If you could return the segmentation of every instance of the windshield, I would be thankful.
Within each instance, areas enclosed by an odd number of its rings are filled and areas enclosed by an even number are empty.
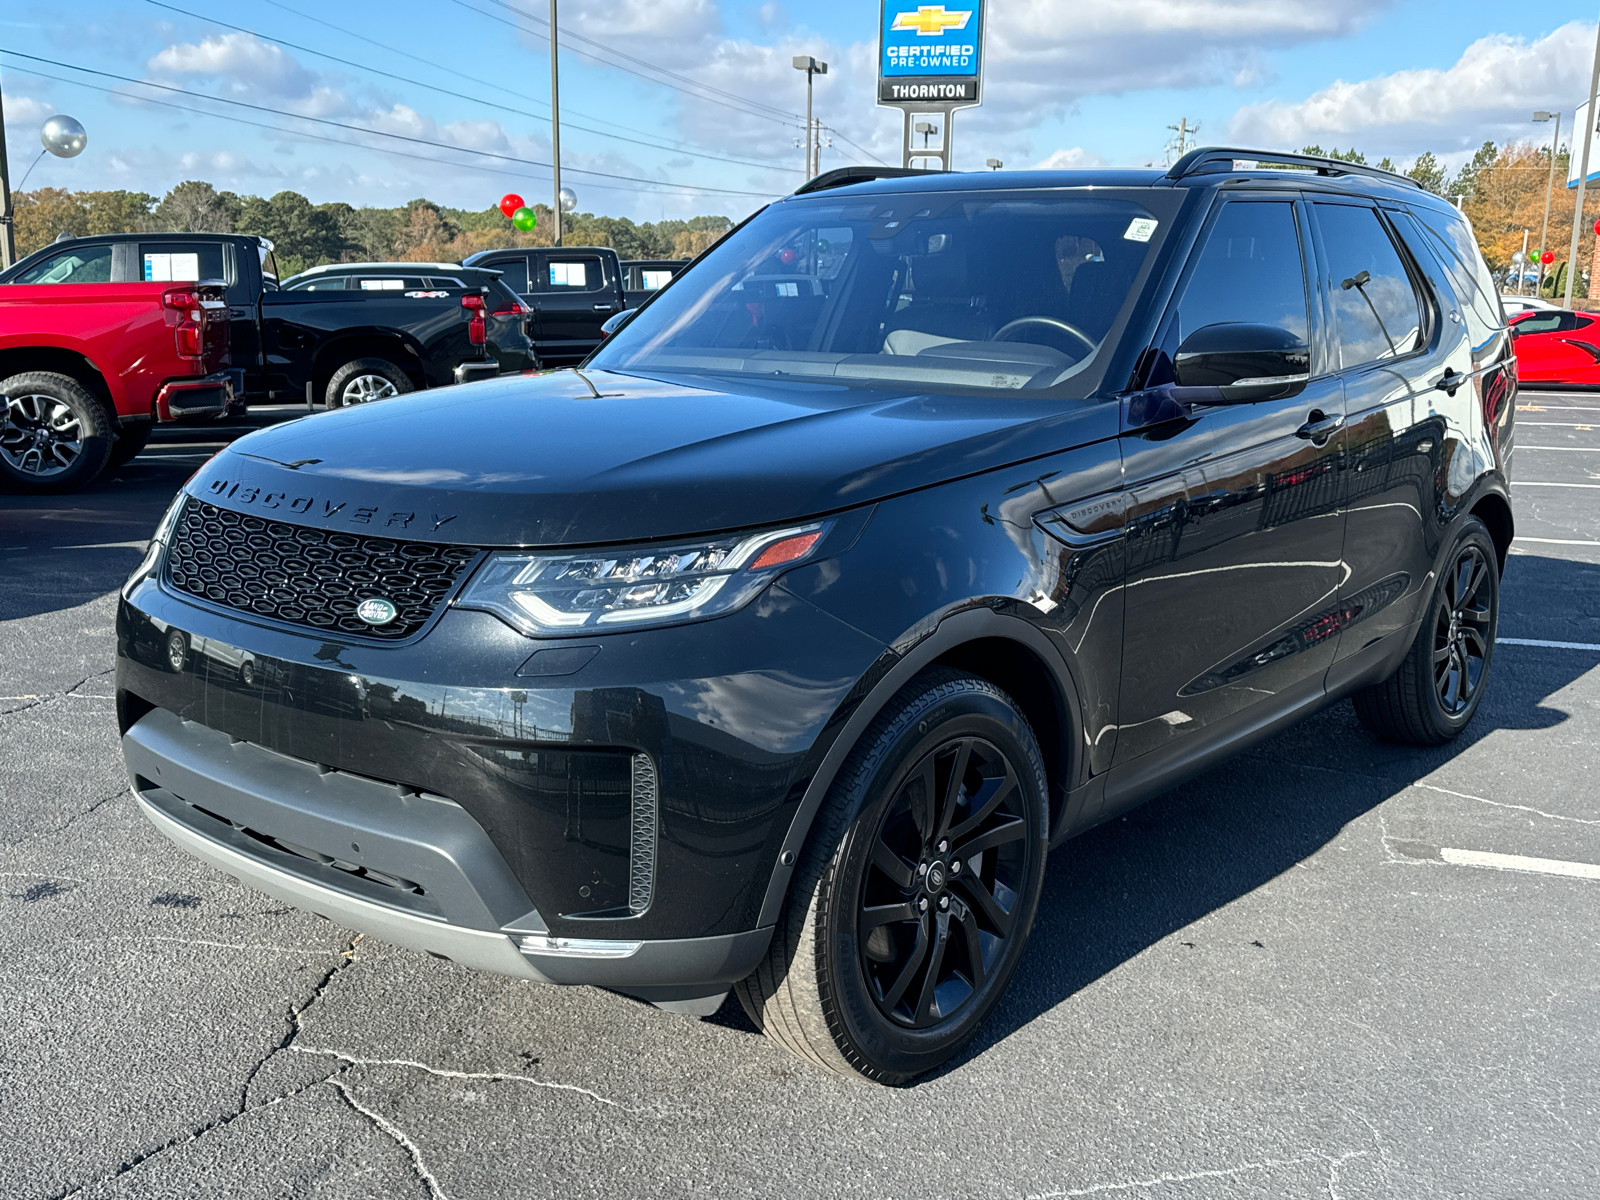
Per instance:
[[[932,389],[1043,390],[1082,396],[1097,382],[1126,302],[1140,284],[1182,198],[1166,191],[1075,191],[918,194],[788,201],[775,204],[714,248],[603,346],[592,365],[615,370],[797,375]]]

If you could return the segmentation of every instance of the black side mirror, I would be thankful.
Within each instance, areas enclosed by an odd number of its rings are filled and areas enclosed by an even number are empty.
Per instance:
[[[1175,382],[1181,387],[1207,387],[1219,389],[1222,403],[1240,403],[1290,397],[1304,388],[1309,378],[1309,347],[1298,336],[1276,325],[1233,322],[1207,325],[1193,332],[1179,347],[1174,364]]]

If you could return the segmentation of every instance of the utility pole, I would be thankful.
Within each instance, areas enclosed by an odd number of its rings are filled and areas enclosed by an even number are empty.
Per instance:
[[[1532,118],[1534,122],[1545,122],[1554,119],[1554,133],[1552,141],[1542,228],[1539,245],[1540,261],[1536,286],[1536,294],[1542,295],[1542,282],[1545,266],[1543,256],[1547,246],[1549,216],[1556,159],[1558,154],[1561,113],[1542,110],[1533,113]]]
[[[1178,135],[1173,143],[1169,143],[1168,150],[1172,155],[1170,162],[1182,157],[1189,149],[1189,141],[1192,134],[1198,133],[1200,127],[1198,122],[1191,127],[1188,122],[1186,117],[1182,117],[1178,124],[1166,127]]]
[[[1592,69],[1585,126],[1581,131],[1582,147],[1576,191],[1574,218],[1570,244],[1567,274],[1563,306],[1572,309],[1574,281],[1578,270],[1579,241],[1583,218],[1583,208],[1596,116],[1595,108],[1597,92],[1600,88],[1600,26],[1597,26],[1596,50]]]
[[[3,94],[0,94],[0,269],[7,269],[16,261],[9,171],[6,153],[3,105]]]
[[[805,71],[807,81],[806,120],[805,176],[806,181],[814,177],[816,163],[815,142],[815,130],[813,124],[813,82],[816,75],[827,74],[828,64],[817,60],[810,56],[797,55],[792,58],[793,69]]]
[[[552,106],[552,148],[553,184],[554,245],[560,247],[563,239],[562,226],[560,156],[557,9],[557,0],[550,0],[549,6],[550,44],[550,63]]]

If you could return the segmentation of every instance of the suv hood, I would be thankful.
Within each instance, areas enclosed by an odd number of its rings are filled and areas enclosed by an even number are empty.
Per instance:
[[[587,370],[600,398],[593,396],[578,373],[568,370],[541,376],[512,376],[327,413],[249,434],[210,461],[187,487],[188,493],[230,509],[302,524],[396,537],[489,546],[581,544],[644,540],[775,524],[835,511],[1117,435],[1119,405],[1092,401],[909,394],[826,383],[650,377]]]

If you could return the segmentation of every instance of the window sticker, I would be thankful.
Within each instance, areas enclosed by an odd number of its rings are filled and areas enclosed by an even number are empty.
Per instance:
[[[549,264],[549,281],[552,286],[587,288],[586,264],[582,262]]]
[[[406,284],[406,280],[402,278],[380,278],[376,279],[360,279],[361,290],[368,291],[404,291]]]
[[[199,281],[199,253],[145,253],[143,257],[143,280],[149,282],[164,282]]]
[[[1140,242],[1149,242],[1158,226],[1158,221],[1151,218],[1133,218],[1123,236],[1125,240]]]
[[[404,292],[405,298],[445,298],[451,294],[447,291],[435,290],[414,290]]]
[[[666,286],[673,276],[673,272],[669,270],[643,270],[642,275],[643,289],[653,291]]]

